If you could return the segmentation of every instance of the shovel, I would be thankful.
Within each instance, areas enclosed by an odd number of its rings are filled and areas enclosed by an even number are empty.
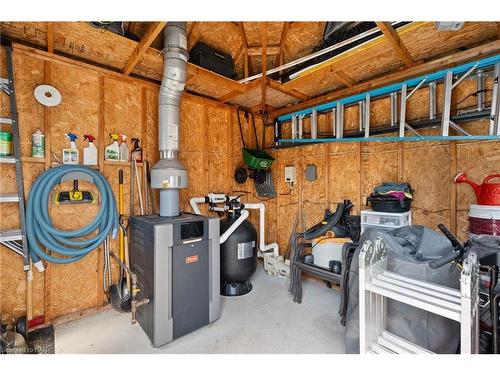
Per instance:
[[[118,312],[129,312],[131,307],[130,294],[130,278],[126,268],[129,267],[128,260],[129,262],[127,231],[127,229],[123,223],[123,170],[119,169],[119,207],[120,225],[119,252],[120,276],[118,284],[111,285],[109,289],[110,299],[113,306]],[[122,264],[124,260],[126,264]]]
[[[120,267],[120,277],[118,283],[110,286],[109,290],[111,303],[116,310],[120,312],[130,312],[131,310],[130,275],[127,270],[129,267],[129,254],[127,232],[121,225],[121,228],[124,232],[124,248],[125,264],[119,259],[115,257],[111,252],[111,254],[115,260],[119,261]]]

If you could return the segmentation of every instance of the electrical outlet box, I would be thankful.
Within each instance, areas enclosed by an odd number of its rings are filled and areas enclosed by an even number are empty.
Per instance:
[[[296,170],[295,166],[286,166],[285,169],[285,182],[288,183],[294,183],[296,180]]]
[[[306,180],[311,181],[315,181],[317,178],[317,172],[316,165],[312,164],[306,166],[305,174]]]

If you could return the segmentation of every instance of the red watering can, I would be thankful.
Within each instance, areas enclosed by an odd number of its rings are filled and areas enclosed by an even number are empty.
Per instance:
[[[460,173],[454,179],[455,183],[466,183],[472,186],[475,192],[477,199],[477,204],[482,205],[493,205],[500,206],[500,181],[495,183],[488,182],[492,179],[496,178],[500,178],[500,174],[492,174],[486,177],[481,185],[475,183],[468,179],[465,173]]]

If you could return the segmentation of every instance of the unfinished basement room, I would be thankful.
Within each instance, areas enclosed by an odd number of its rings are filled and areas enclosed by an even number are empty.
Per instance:
[[[159,354],[167,364],[171,354],[346,354],[324,358],[322,369],[335,367],[350,354],[456,354],[500,354],[500,13],[482,14],[496,21],[465,13],[451,21],[439,12],[397,16],[376,12],[369,18],[325,12],[308,18],[320,5],[304,13],[249,13],[236,9],[221,16],[207,4],[205,17],[188,1],[180,17],[174,10],[135,2],[135,8],[150,7],[143,21],[96,7],[91,14],[32,17],[0,15],[0,354],[0,369],[18,354]],[[487,371],[500,367],[499,356],[483,356],[497,361]]]

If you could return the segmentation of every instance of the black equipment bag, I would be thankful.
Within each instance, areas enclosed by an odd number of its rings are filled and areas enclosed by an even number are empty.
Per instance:
[[[202,42],[198,42],[189,52],[190,57],[189,62],[224,76],[232,79],[236,76],[234,69],[234,63],[232,58],[229,54],[216,50],[213,48]]]

